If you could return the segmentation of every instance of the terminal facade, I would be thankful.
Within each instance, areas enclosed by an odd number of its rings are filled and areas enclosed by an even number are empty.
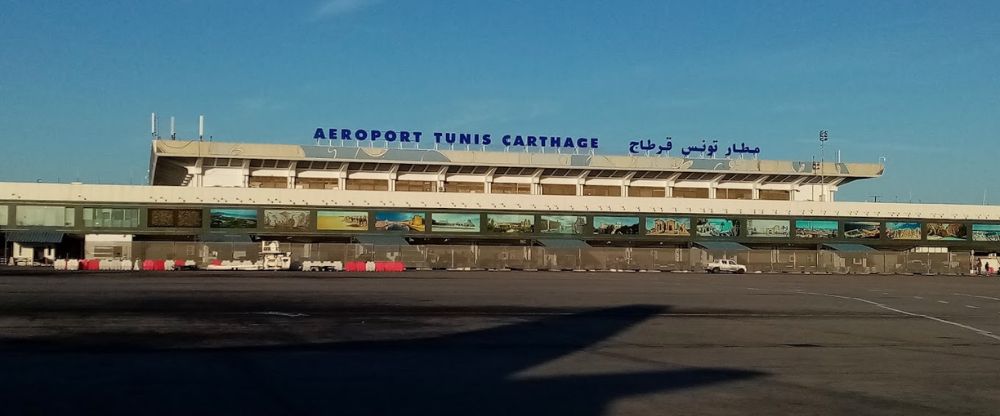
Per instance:
[[[836,202],[838,188],[857,180],[879,178],[885,167],[870,163],[825,163],[761,160],[579,154],[230,143],[154,139],[150,156],[150,184],[138,186],[78,184],[0,183],[0,228],[6,257],[117,257],[134,241],[235,242],[266,240],[392,245],[454,244],[577,247],[704,247],[737,246],[756,249],[905,250],[928,248],[945,251],[994,251],[1000,239],[1000,208],[966,205]]]

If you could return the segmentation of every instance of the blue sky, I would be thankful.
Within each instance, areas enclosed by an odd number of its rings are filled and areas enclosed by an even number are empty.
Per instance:
[[[143,182],[148,163],[149,112],[160,113],[162,132],[170,115],[177,116],[180,136],[196,135],[198,113],[207,115],[208,134],[219,140],[310,144],[314,127],[399,129],[601,137],[603,153],[623,153],[632,138],[673,136],[677,145],[708,139],[746,142],[762,148],[762,158],[808,160],[818,153],[817,130],[829,129],[828,157],[840,149],[845,161],[876,162],[882,154],[889,160],[884,178],[850,184],[837,197],[842,200],[863,200],[877,193],[882,201],[982,203],[984,186],[990,203],[1000,202],[1000,187],[990,177],[1000,160],[993,150],[1000,121],[1000,2],[840,1],[819,2],[781,1],[504,1],[500,2],[399,0],[100,2],[81,1],[35,2],[0,0],[0,181]]]

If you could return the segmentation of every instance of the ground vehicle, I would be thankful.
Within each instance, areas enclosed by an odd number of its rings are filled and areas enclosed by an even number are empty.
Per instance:
[[[738,264],[735,260],[725,259],[721,259],[708,263],[706,269],[709,273],[730,272],[740,274],[745,273],[747,270],[746,266]]]

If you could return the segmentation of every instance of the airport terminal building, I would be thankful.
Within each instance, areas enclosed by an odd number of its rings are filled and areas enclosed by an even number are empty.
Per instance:
[[[410,149],[382,147],[232,143],[159,139],[151,141],[149,185],[114,185],[38,183],[0,183],[0,233],[6,258],[30,256],[37,260],[67,257],[140,257],[129,248],[141,242],[213,243],[276,240],[285,242],[399,246],[450,245],[577,248],[600,247],[692,247],[766,250],[903,251],[918,249],[957,252],[994,252],[1000,239],[1000,208],[990,206],[890,203],[835,202],[837,190],[853,181],[878,178],[885,167],[874,163],[825,163],[729,158],[701,158],[635,155],[623,156],[576,153]]]

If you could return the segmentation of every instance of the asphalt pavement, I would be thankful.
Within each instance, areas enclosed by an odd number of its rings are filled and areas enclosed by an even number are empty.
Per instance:
[[[841,414],[920,415],[997,414],[1000,402],[1000,279],[934,276],[714,275],[661,273],[419,272],[392,274],[221,272],[96,273],[1,269],[0,284],[0,406],[3,414],[145,414],[486,415]]]

